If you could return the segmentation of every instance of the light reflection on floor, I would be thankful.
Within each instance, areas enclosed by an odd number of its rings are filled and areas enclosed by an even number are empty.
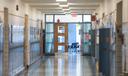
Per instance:
[[[84,56],[80,56],[80,54],[75,54],[77,55],[71,54],[69,55],[62,55],[50,57],[46,57],[44,61],[38,62],[31,67],[26,73],[23,73],[25,74],[20,76],[94,76],[92,72],[94,71],[92,71],[91,62],[91,58]]]
[[[0,76],[2,76],[2,52],[0,50]]]

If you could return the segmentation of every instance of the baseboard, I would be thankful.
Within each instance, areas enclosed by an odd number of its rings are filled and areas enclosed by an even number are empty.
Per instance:
[[[48,56],[55,56],[55,54],[54,53],[48,54],[48,53],[43,55]]]
[[[82,56],[91,56],[91,54],[82,54]]]

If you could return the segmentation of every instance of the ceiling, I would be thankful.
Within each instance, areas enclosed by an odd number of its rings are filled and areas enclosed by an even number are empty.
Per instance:
[[[71,9],[67,11],[72,12],[74,12],[80,14],[89,14],[96,10],[99,6],[100,4],[103,0],[69,0],[65,3],[59,3],[55,1],[57,0],[21,0],[24,2],[29,4],[30,6],[35,8],[43,13],[52,14],[57,14],[64,13],[64,10],[62,10],[63,8],[58,5],[62,5],[67,4],[69,9]]]

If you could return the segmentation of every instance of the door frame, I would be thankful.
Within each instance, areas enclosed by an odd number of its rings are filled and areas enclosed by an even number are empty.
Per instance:
[[[57,53],[58,53],[58,47],[59,45],[62,46],[60,45],[65,46],[65,52],[68,52],[68,23],[54,23],[54,52]],[[60,33],[59,35],[58,30],[58,26],[66,26],[65,27],[65,33]],[[58,36],[64,36],[65,38],[65,42],[63,43],[58,43]],[[62,25],[62,24],[63,24],[64,25]]]
[[[117,10],[116,15],[117,13],[116,20],[116,34],[117,32],[116,37],[116,44],[115,42],[116,46],[115,44],[116,50],[115,56],[116,54],[115,59],[116,57],[115,62],[116,66],[115,70],[116,72],[116,76],[120,75],[123,73],[122,70],[123,72],[122,59],[123,56],[122,55],[122,50],[123,40],[122,27],[122,19],[123,15],[122,17],[123,10],[122,9],[123,5],[123,1],[120,1],[120,2],[116,4]]]

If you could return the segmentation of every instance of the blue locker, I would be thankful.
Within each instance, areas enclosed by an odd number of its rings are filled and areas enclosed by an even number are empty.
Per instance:
[[[102,28],[104,29],[100,29],[99,32],[99,70],[103,75],[104,76],[110,76],[110,28]]]
[[[96,38],[96,30],[92,30],[90,31],[91,37],[91,41],[90,39],[91,44],[90,49],[91,53],[91,56],[95,57],[95,44],[96,40],[95,42]]]

